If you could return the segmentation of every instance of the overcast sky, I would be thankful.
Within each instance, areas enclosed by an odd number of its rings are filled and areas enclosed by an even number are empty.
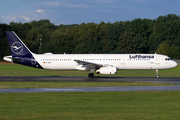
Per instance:
[[[138,18],[145,19],[143,18],[151,19],[155,19],[162,15],[164,16],[168,14],[173,14],[180,15],[180,0],[0,0],[0,23],[5,23],[9,24],[11,22],[23,22],[21,23],[30,22],[36,20],[45,19],[49,19],[51,23],[54,23],[55,25],[66,24],[77,24],[93,22],[95,23],[99,23],[103,20],[105,23],[110,22],[112,23],[118,21],[130,21]]]

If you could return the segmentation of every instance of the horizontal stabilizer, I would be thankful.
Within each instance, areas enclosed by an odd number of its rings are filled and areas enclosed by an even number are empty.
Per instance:
[[[12,60],[12,56],[6,56],[2,58],[5,59],[3,60],[10,62],[14,62]]]

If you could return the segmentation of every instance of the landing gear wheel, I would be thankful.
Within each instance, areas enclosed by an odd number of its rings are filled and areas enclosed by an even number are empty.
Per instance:
[[[156,77],[159,78],[158,71],[157,69],[156,72]]]
[[[93,78],[94,76],[94,74],[93,73],[89,73],[88,76],[89,78]]]

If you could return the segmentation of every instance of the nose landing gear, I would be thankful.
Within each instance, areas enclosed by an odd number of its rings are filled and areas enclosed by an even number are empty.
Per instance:
[[[156,77],[159,78],[158,71],[156,68]]]

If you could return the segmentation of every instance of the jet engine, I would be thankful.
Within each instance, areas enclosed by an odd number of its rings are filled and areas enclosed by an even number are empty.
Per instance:
[[[109,66],[105,67],[101,67],[100,69],[96,70],[96,73],[99,74],[108,74],[106,75],[113,74],[117,74],[117,68],[113,66]]]

